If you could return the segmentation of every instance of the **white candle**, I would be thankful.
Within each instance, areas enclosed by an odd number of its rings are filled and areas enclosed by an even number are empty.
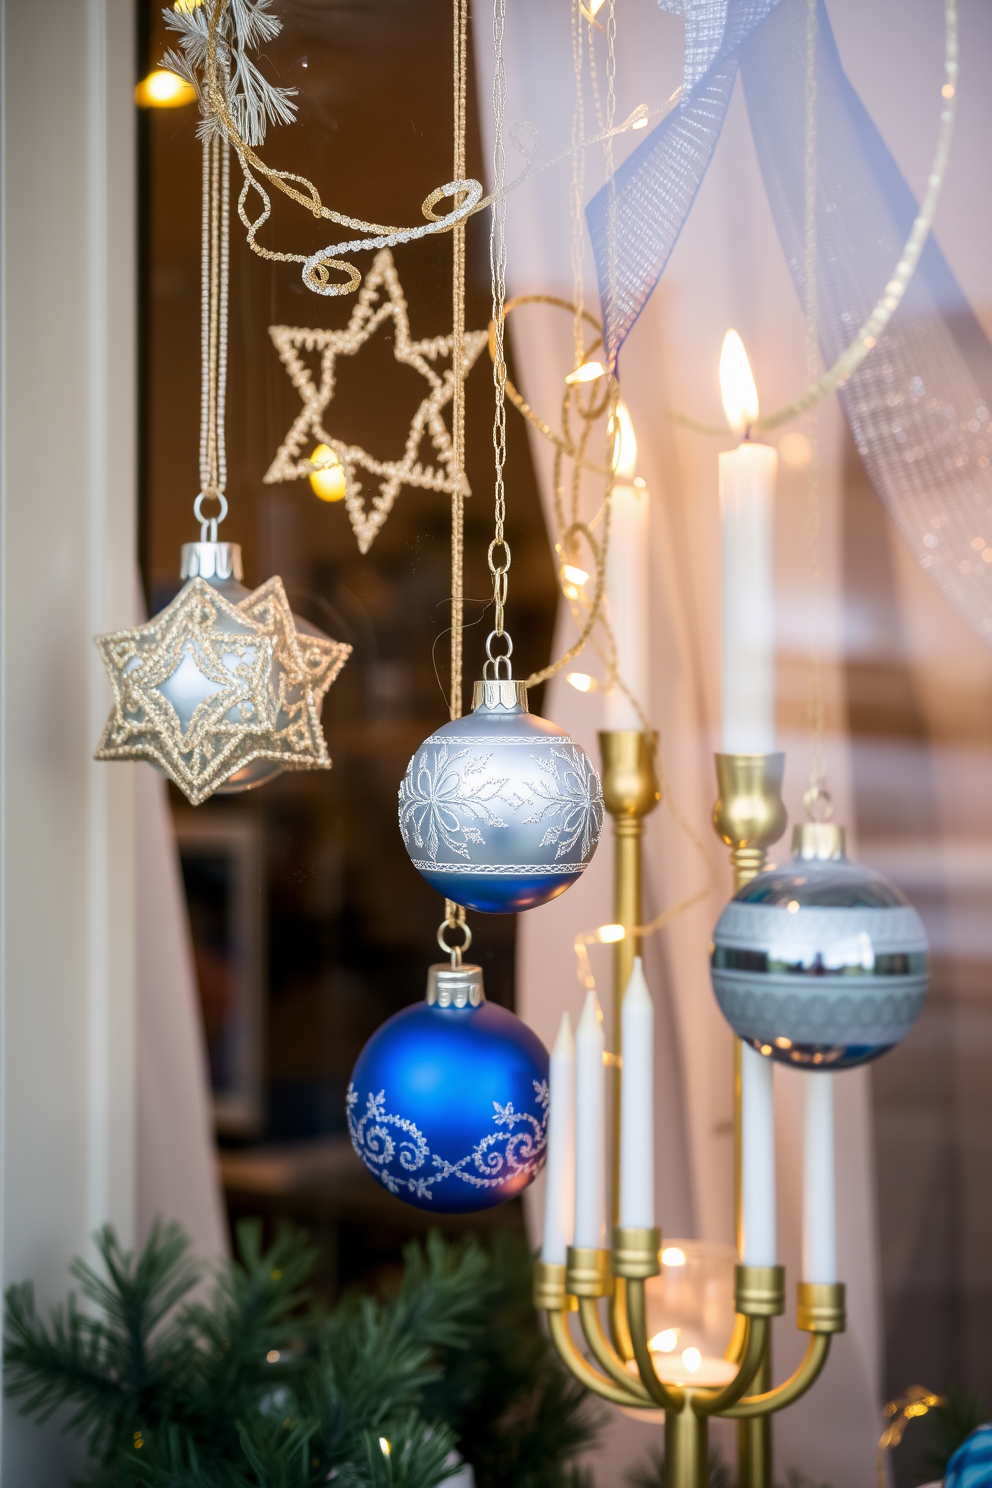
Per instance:
[[[655,1223],[654,1194],[653,1008],[640,957],[636,956],[622,1005],[621,1161],[620,1180],[620,1226],[650,1229]]]
[[[735,433],[746,435],[737,449],[719,455],[719,484],[722,531],[722,687],[723,751],[730,753],[769,753],[775,750],[775,652],[774,493],[778,456],[774,448],[750,441],[746,433],[758,414],[757,392],[743,345],[736,331],[727,331],[721,356],[720,376],[725,414]]]
[[[618,676],[646,713],[648,708],[649,564],[649,497],[646,485],[635,481],[637,443],[628,410],[621,401],[616,414],[620,435],[616,472],[619,483],[613,487],[606,567],[606,590],[608,614],[615,643]],[[629,696],[620,686],[613,686],[605,695],[604,726],[606,730],[641,730],[644,726]]]
[[[551,1055],[549,1078],[550,1097],[547,1146],[544,1232],[541,1259],[548,1264],[565,1264],[567,1247],[571,1242],[574,1219],[575,1148],[575,1073],[576,1051],[568,1013],[564,1012]]]
[[[804,1175],[803,1280],[813,1283],[834,1283],[837,1279],[834,1144],[833,1089],[834,1077],[831,1073],[815,1072],[805,1076],[805,1112]]]
[[[773,1061],[745,1043],[742,1047],[741,1089],[742,1157],[742,1192],[743,1264],[768,1267],[776,1262],[775,1158],[773,1080]]]
[[[589,991],[576,1032],[576,1138],[574,1243],[577,1248],[604,1248],[606,1227],[605,1142],[605,1076],[604,1061],[605,1043],[602,1011],[595,992]]]

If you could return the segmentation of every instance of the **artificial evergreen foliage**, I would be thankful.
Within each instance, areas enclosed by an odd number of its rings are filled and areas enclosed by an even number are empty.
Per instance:
[[[44,1321],[35,1310],[30,1282],[7,1291],[6,1387],[25,1413],[42,1421],[62,1411],[67,1431],[81,1438],[90,1461],[89,1488],[311,1488],[332,1480],[340,1488],[436,1488],[452,1470],[453,1448],[474,1465],[478,1488],[580,1488],[571,1460],[596,1430],[583,1393],[566,1375],[540,1331],[526,1297],[529,1256],[510,1236],[489,1255],[475,1242],[445,1243],[437,1235],[407,1249],[403,1282],[395,1295],[381,1299],[350,1296],[325,1313],[306,1289],[316,1256],[300,1234],[286,1230],[263,1252],[260,1225],[246,1221],[238,1229],[238,1260],[220,1268],[207,1298],[192,1294],[202,1277],[177,1226],[156,1226],[140,1256],[124,1252],[109,1228],[97,1236],[102,1272],[76,1261],[71,1269],[89,1306],[83,1311],[72,1297]]]

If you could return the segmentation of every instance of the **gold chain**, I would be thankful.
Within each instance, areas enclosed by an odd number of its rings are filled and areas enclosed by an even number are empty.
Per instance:
[[[493,438],[495,473],[494,507],[495,511],[494,537],[488,548],[488,565],[493,577],[496,635],[503,638],[508,578],[511,555],[505,536],[505,498],[506,428],[505,405],[506,369],[504,344],[506,285],[506,227],[504,123],[506,99],[506,81],[503,48],[507,0],[493,0],[493,36],[495,61],[492,99],[494,116],[493,195],[490,240],[490,263],[492,282],[492,323],[495,328],[493,368],[495,399]]]

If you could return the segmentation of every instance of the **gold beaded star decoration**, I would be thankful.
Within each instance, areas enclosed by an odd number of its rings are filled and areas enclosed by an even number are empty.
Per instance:
[[[352,650],[348,644],[298,631],[281,580],[276,576],[236,603],[200,577],[194,577],[165,609],[144,625],[96,638],[113,689],[113,707],[96,755],[103,760],[146,759],[161,769],[196,806],[254,761],[271,761],[280,769],[331,768],[320,720],[322,700]]]
[[[311,476],[317,467],[301,451],[311,439],[330,447],[338,456],[345,475],[345,503],[360,552],[367,553],[404,485],[454,494],[454,463],[452,439],[441,412],[452,400],[456,370],[453,365],[439,371],[434,363],[452,355],[453,335],[412,341],[407,305],[390,250],[379,251],[360,291],[347,327],[340,331],[272,326],[268,332],[304,404],[263,479],[268,484]],[[323,425],[324,413],[334,394],[338,356],[354,356],[385,322],[391,322],[395,359],[417,370],[429,386],[411,421],[402,460],[381,460],[360,447],[335,438]],[[465,332],[460,375],[464,382],[487,340],[487,331]],[[366,504],[359,470],[378,478],[378,493]],[[425,434],[429,434],[437,462],[424,466],[419,455]],[[320,352],[320,374],[317,382],[303,353]]]

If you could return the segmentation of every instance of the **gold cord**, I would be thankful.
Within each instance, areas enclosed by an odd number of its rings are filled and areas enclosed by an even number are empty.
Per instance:
[[[452,405],[451,588],[450,683],[449,710],[451,719],[460,718],[463,708],[464,553],[465,452],[464,353],[465,331],[465,221],[455,223],[452,234],[453,252],[452,296],[453,302],[452,358],[453,378]],[[453,0],[454,60],[454,178],[463,180],[466,170],[468,0]],[[461,195],[455,198],[456,209],[462,202]]]
[[[465,424],[464,384],[466,371],[464,353],[465,331],[465,221],[458,221],[452,231],[453,253],[452,291],[453,313],[452,346],[453,389],[452,394],[451,600],[450,675],[449,713],[452,720],[461,717],[463,709],[464,576]],[[453,18],[454,178],[460,180],[465,177],[467,148],[467,78],[468,0],[453,0]],[[445,900],[445,928],[463,930],[466,950],[470,941],[465,908],[450,899]],[[452,949],[452,963],[460,962],[461,951]],[[463,198],[459,195],[455,199],[456,210]]]
[[[229,288],[229,247],[230,153],[225,139],[213,133],[203,139],[201,235],[201,405],[199,462],[200,492],[193,507],[198,518],[216,540],[216,526],[226,512],[226,450],[224,430],[226,391]],[[220,502],[220,515],[205,520],[200,509],[204,498]]]
[[[808,692],[808,723],[810,738],[810,773],[804,804],[810,819],[829,819],[833,807],[825,785],[824,731],[825,727],[822,644],[822,521],[820,468],[819,413],[817,405],[810,409],[807,526],[809,585],[813,625],[809,659]],[[817,205],[818,174],[817,89],[816,59],[818,30],[818,0],[807,0],[806,119],[805,156],[805,246],[804,291],[806,323],[806,370],[808,387],[816,382],[819,371],[818,326]]]

